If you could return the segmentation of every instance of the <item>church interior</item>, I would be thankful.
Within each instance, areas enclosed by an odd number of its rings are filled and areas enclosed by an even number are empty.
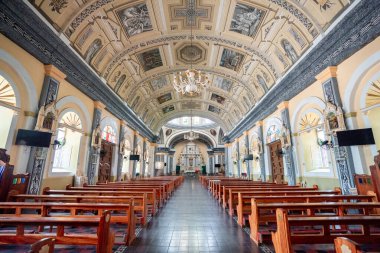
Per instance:
[[[0,253],[40,252],[85,253],[164,252],[298,252],[380,252],[380,56],[380,1],[375,0],[0,0]]]

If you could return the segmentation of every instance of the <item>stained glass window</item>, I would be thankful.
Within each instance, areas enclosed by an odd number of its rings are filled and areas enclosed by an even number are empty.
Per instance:
[[[112,143],[116,143],[116,134],[113,128],[109,125],[108,125],[106,126],[105,126],[102,132],[102,139]]]

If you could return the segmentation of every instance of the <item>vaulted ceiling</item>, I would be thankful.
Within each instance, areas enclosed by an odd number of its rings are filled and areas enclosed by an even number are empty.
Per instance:
[[[151,0],[139,1],[117,0],[29,0],[33,5],[93,69],[115,93],[119,95],[155,133],[171,119],[190,114],[190,108],[195,115],[210,119],[221,125],[225,132],[230,131],[239,121],[273,86],[313,44],[316,38],[326,30],[332,22],[353,1],[347,0],[248,0],[243,1],[227,0]],[[192,60],[196,68],[208,74],[211,79],[211,85],[198,96],[190,98],[176,93],[172,85],[173,73],[187,69]],[[190,26],[193,26],[193,49],[190,48]]]

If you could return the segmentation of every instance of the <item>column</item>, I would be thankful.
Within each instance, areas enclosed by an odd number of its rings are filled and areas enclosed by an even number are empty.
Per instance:
[[[87,171],[88,183],[91,184],[95,184],[97,180],[96,181],[97,172],[98,174],[99,158],[99,151],[101,147],[101,134],[100,123],[102,115],[102,112],[105,108],[104,104],[98,101],[94,101],[94,108],[92,128],[90,148],[89,161]]]
[[[240,146],[239,139],[236,140],[237,157],[236,160],[237,158],[237,171],[238,169],[237,174],[238,174],[237,177],[241,177],[241,166],[240,151]]]
[[[258,129],[257,134],[258,132],[258,139],[259,145],[261,148],[261,150],[259,158],[259,163],[261,174],[261,178],[263,182],[266,182],[266,173],[264,157],[265,157],[264,154],[265,150],[263,140],[263,121],[259,121],[257,124]]]
[[[227,143],[223,146],[225,146],[225,162],[224,160],[225,165],[224,168],[225,172],[225,176],[229,176],[229,170],[230,168],[229,163],[230,159],[229,156],[230,152],[228,151],[229,145],[229,143]]]
[[[245,144],[244,142],[246,153],[245,155],[248,156],[249,154],[249,136],[248,131],[245,131],[244,134],[245,135],[244,138]],[[250,161],[248,160],[245,161],[247,168],[247,173],[248,179],[251,179],[251,176]]]
[[[343,195],[344,194],[350,194],[350,188],[355,187],[353,177],[354,173],[353,161],[351,151],[348,147],[339,147],[336,136],[336,129],[325,129],[326,133],[331,136],[331,141],[333,145],[334,149],[334,156],[339,179]],[[316,78],[321,84],[323,89],[324,97],[326,104],[325,111],[329,105],[333,105],[336,109],[337,115],[339,115],[339,110],[341,111],[342,123],[338,126],[338,130],[345,130],[344,118],[343,114],[341,98],[339,93],[339,89],[337,79],[337,67],[333,66],[327,68],[319,74]],[[328,121],[325,114],[325,121]]]
[[[58,96],[59,84],[65,79],[66,75],[52,65],[45,65],[45,76],[38,107],[39,108],[35,130],[36,130],[54,133],[56,130],[58,114],[55,108],[55,104]],[[30,181],[28,187],[28,194],[39,194],[46,164],[47,154],[50,148],[32,147],[31,149],[27,167],[27,171],[30,175]]]
[[[296,183],[296,173],[294,160],[293,155],[293,147],[291,137],[291,129],[289,116],[288,101],[286,101],[281,103],[278,107],[278,108],[281,112],[281,118],[283,123],[281,137],[282,142],[282,146],[284,153],[283,157],[284,161],[285,168],[287,172],[288,182],[289,185],[295,185]]]
[[[145,137],[143,141],[143,146],[142,157],[140,166],[142,166],[141,169],[141,176],[145,176],[146,159],[146,153],[147,147],[146,142],[147,144],[147,140]]]
[[[137,150],[137,138],[138,132],[136,131],[134,131],[133,146],[132,150],[133,154],[136,154]],[[136,176],[137,162],[138,161],[134,160],[132,166],[132,178],[135,178]]]
[[[127,125],[125,121],[121,120],[120,121],[119,147],[118,163],[117,172],[117,181],[119,181],[121,180],[122,170],[124,164],[125,146],[125,136],[127,129]]]

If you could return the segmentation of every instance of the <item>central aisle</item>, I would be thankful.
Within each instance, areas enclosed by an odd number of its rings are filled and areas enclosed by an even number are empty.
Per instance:
[[[140,234],[132,246],[128,248],[127,252],[213,252],[227,252],[231,253],[250,252],[250,253],[259,252],[259,250],[251,241],[249,237],[225,211],[218,204],[201,185],[197,179],[193,178],[186,178],[184,183],[175,192],[166,205],[161,209],[159,214],[153,218],[149,224]]]

